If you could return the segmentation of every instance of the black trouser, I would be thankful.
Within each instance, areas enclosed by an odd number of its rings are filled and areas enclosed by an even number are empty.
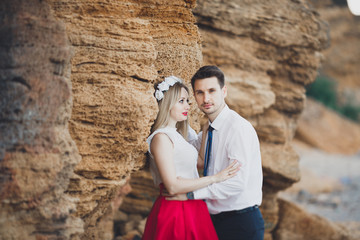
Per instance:
[[[224,212],[215,215],[211,215],[212,221],[214,225],[215,229],[220,240],[264,240],[264,221],[262,217],[261,213],[258,207],[254,206],[241,210],[237,210],[228,212]]]

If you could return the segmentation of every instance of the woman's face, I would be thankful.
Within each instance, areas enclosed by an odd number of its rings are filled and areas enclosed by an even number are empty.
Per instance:
[[[186,120],[190,108],[189,101],[189,95],[185,88],[181,88],[181,92],[180,99],[179,98],[177,102],[170,110],[170,118],[175,121],[177,122]]]

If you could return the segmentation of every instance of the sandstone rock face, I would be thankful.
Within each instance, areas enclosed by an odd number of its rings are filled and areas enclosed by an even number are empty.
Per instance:
[[[352,15],[347,6],[346,2],[338,2],[335,5],[333,1],[310,1],[319,13],[321,18],[328,22],[330,29],[331,46],[324,51],[324,59],[321,65],[320,72],[333,80],[337,83],[339,100],[339,104],[350,102],[356,106],[360,106],[360,82],[358,81],[360,73],[360,32],[359,17]],[[342,118],[332,111],[325,108],[313,101],[308,101],[305,110],[300,119],[296,137],[300,140],[330,153],[351,154],[355,154],[360,150],[359,137],[359,125]]]
[[[135,173],[131,175],[130,186],[131,184],[132,189],[131,193],[124,199],[123,203],[120,208],[120,209],[125,211],[128,214],[135,213],[140,214],[144,216],[147,216],[149,212],[152,207],[153,203],[159,195],[159,190],[156,186],[155,188],[152,177],[149,171],[142,170]]]
[[[262,1],[198,1],[193,16],[194,0],[99,1],[33,0],[29,1],[6,1],[1,3],[1,31],[6,38],[1,39],[0,61],[1,81],[1,139],[0,144],[1,170],[1,225],[0,236],[6,239],[71,239],[112,239],[112,212],[121,204],[130,212],[144,214],[149,211],[156,192],[147,173],[139,173],[130,180],[133,191],[129,199],[122,199],[129,189],[129,175],[144,166],[147,145],[145,141],[157,111],[156,102],[153,96],[153,84],[170,75],[178,75],[187,81],[202,64],[215,64],[224,70],[228,81],[229,95],[227,99],[229,106],[251,121],[257,130],[261,143],[264,174],[264,199],[261,209],[266,222],[266,240],[279,236],[285,216],[278,214],[283,208],[277,201],[277,193],[300,179],[297,156],[289,144],[295,133],[297,119],[304,107],[305,93],[304,86],[314,80],[321,58],[321,51],[328,46],[328,29],[306,2],[277,0],[270,3]],[[199,130],[198,112],[194,103],[192,111],[192,126]],[[273,235],[276,225],[280,231]],[[74,51],[71,59],[70,44]]]
[[[304,107],[305,95],[305,85],[312,82],[315,78],[322,57],[321,53],[329,44],[328,27],[305,1],[285,1],[279,0],[269,3],[261,1],[224,1],[220,0],[214,1],[199,0],[194,12],[198,22],[203,41],[203,52],[204,64],[214,64],[224,70],[228,84],[228,93],[227,102],[229,106],[251,121],[256,129],[261,142],[264,178],[264,196],[261,210],[266,222],[266,239],[272,239],[271,233],[279,221],[277,201],[277,192],[287,188],[300,179],[300,175],[297,155],[290,145],[296,129],[297,120]]]
[[[328,29],[326,25],[305,1],[274,1],[270,4],[259,1],[211,1],[199,0],[194,11],[202,38],[203,65],[208,64],[213,64],[218,66],[225,72],[228,89],[227,103],[233,109],[252,122],[256,129],[261,142],[264,176],[264,197],[261,209],[266,222],[266,239],[272,239],[272,233],[279,221],[279,209],[277,201],[277,192],[287,188],[300,179],[300,174],[297,155],[290,144],[295,132],[299,116],[304,108],[305,98],[305,85],[313,81],[322,58],[321,52],[329,45]],[[136,210],[126,203],[138,198],[140,190],[148,189],[147,193],[151,192],[150,187],[145,184],[137,188],[136,180],[132,179],[134,195],[125,200],[121,211],[134,211],[143,212],[144,208]],[[157,193],[153,193],[141,198],[150,200]],[[151,204],[147,204],[149,212]]]
[[[76,234],[83,232],[83,223],[81,219],[70,214],[76,210],[76,199],[65,193],[75,166],[80,160],[77,148],[68,131],[68,124],[71,114],[72,98],[70,76],[70,59],[72,55],[72,50],[67,37],[64,25],[53,17],[48,5],[42,1],[34,0],[25,1],[9,0],[0,3],[0,119],[0,239],[67,239]]]
[[[322,63],[321,72],[337,81],[339,89],[339,93],[342,97],[342,100],[346,100],[349,98],[358,105],[360,105],[360,82],[358,81],[360,73],[360,18],[351,14],[345,1],[335,4],[330,1],[311,1],[314,6],[320,14],[321,18],[328,22],[331,29],[330,33],[331,41],[331,45],[324,53],[324,62]]]
[[[309,98],[306,100],[306,106],[299,121],[298,128],[296,134],[296,139],[301,140],[309,145],[320,149],[330,153],[343,154],[357,154],[360,150],[360,126],[357,124],[340,116],[335,112],[328,109],[321,104]]]
[[[104,230],[99,231],[99,223],[106,222],[110,213],[111,203],[125,185],[126,177],[143,166],[147,147],[146,140],[157,111],[157,106],[153,93],[153,83],[162,80],[164,76],[175,75],[187,80],[200,65],[202,58],[199,32],[195,24],[195,19],[191,11],[194,6],[194,1],[101,1],[84,1],[48,0],[56,17],[65,23],[69,39],[74,48],[74,55],[71,62],[72,70],[71,80],[73,85],[73,110],[69,126],[70,132],[78,147],[82,159],[75,169],[76,174],[72,179],[68,190],[71,196],[80,198],[75,215],[81,217],[84,221],[86,230],[81,239],[112,239],[111,236],[103,236]],[[104,227],[110,226],[102,223]]]
[[[327,239],[331,240],[344,239],[352,239],[345,227],[336,224],[328,221],[327,220],[316,215],[310,214],[305,211],[294,204],[281,199],[279,199],[279,208],[280,217],[282,220],[279,225],[274,234],[274,238],[280,240],[286,240],[290,239],[295,240],[309,239],[318,240]]]

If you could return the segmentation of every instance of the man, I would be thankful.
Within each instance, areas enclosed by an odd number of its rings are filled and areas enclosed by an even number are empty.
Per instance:
[[[257,135],[252,125],[238,114],[227,106],[225,102],[225,98],[227,94],[227,88],[225,85],[223,72],[217,66],[203,66],[192,77],[191,82],[195,98],[199,108],[207,115],[212,130],[206,131],[206,146],[204,168],[204,175],[213,175],[225,168],[233,161],[238,161],[242,164],[240,170],[236,176],[223,182],[214,184],[187,194],[187,199],[205,199],[214,225],[217,233],[220,240],[241,239],[263,239],[264,235],[264,222],[261,214],[258,208],[262,201],[262,184],[263,180],[261,159],[259,143]],[[200,151],[203,132],[200,132],[196,139],[191,143]],[[209,142],[209,138],[213,139]]]

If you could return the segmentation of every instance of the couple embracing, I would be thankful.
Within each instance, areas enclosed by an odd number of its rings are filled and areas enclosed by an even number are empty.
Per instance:
[[[195,99],[200,110],[205,113],[209,121],[198,135],[188,126],[189,98],[189,90],[179,78],[172,76],[157,85],[155,95],[160,109],[147,141],[149,145],[150,161],[150,168],[155,184],[160,187],[160,194],[154,204],[148,217],[142,239],[179,240],[197,240],[264,239],[264,222],[258,207],[262,200],[262,186],[263,178],[259,142],[256,132],[250,123],[228,107],[225,102],[227,91],[223,72],[217,66],[204,66],[197,71],[192,78],[191,83]],[[203,169],[203,177],[199,177],[197,168]]]

